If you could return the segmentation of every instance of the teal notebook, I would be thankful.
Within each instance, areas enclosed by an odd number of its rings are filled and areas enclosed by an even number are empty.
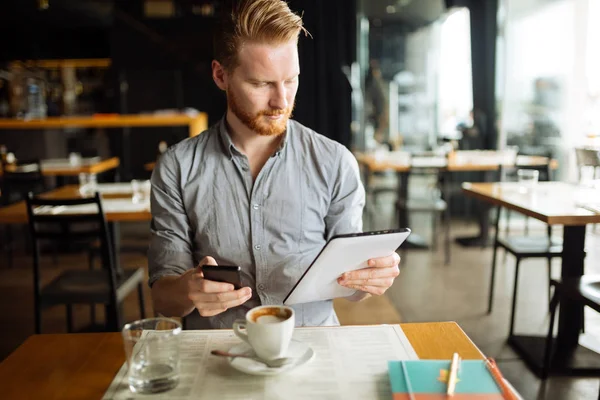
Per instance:
[[[412,361],[389,361],[388,366],[390,382],[394,400],[423,400],[446,399],[447,379],[450,364],[450,360],[416,360]],[[503,398],[501,390],[486,367],[484,360],[462,360],[460,366],[455,393],[452,400],[502,400]],[[402,364],[406,367],[406,374],[403,369]]]

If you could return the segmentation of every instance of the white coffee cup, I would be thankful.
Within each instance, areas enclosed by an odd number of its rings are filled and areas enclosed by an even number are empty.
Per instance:
[[[288,306],[270,305],[254,307],[246,313],[245,319],[239,319],[233,322],[233,327],[234,333],[240,338],[248,343],[253,349],[258,357],[268,360],[285,357],[293,332],[295,325],[295,317],[294,310]]]

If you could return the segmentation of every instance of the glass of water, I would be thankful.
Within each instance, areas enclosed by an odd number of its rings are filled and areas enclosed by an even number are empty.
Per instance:
[[[82,197],[89,197],[94,196],[97,190],[98,190],[98,186],[96,174],[80,173],[79,176],[79,191]]]
[[[520,169],[517,171],[517,175],[519,186],[519,192],[526,193],[533,189],[537,183],[539,179],[539,171],[531,169]]]
[[[176,387],[179,381],[179,341],[182,328],[180,323],[172,319],[164,318],[151,318],[133,322],[125,325],[122,331],[128,366],[128,379],[130,390],[135,393],[156,393],[166,391]]]
[[[151,186],[149,180],[142,181],[133,179],[131,182],[132,198],[132,202],[137,204],[138,203],[143,203],[149,199]]]

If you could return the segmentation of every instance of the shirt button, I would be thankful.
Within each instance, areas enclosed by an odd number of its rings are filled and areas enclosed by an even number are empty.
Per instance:
[[[261,246],[260,245],[256,245],[254,246],[255,250],[260,250],[261,248]]]
[[[254,204],[253,207],[254,211],[255,210],[259,209],[259,205],[258,204]]]
[[[258,287],[258,289],[262,291],[263,289],[264,291],[265,287],[263,284],[259,284]]]

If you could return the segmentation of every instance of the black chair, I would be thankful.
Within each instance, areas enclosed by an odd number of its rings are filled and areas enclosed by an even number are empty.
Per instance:
[[[123,325],[121,312],[124,299],[137,287],[141,318],[145,318],[143,291],[144,273],[142,268],[123,270],[118,270],[115,266],[114,256],[100,196],[97,192],[93,198],[59,199],[42,199],[29,194],[26,202],[33,248],[35,323],[35,333],[41,333],[41,313],[44,308],[59,305],[65,305],[67,313],[67,330],[73,332],[72,306],[76,304],[104,304],[106,312],[105,324],[100,330],[118,331]],[[74,244],[82,242],[82,249],[86,250],[89,242],[95,239],[100,241],[102,269],[73,269],[64,271],[48,284],[42,286],[40,266],[40,246],[43,241],[57,242],[68,241]],[[68,211],[56,213],[56,207],[73,207]],[[98,330],[92,313],[92,325],[89,330]],[[65,225],[70,226],[68,230],[62,229]],[[76,206],[84,208],[76,210]]]
[[[576,155],[578,178],[580,184],[585,184],[583,170],[587,168],[592,170],[591,179],[596,180],[600,179],[600,150],[596,149],[588,148],[575,148]],[[593,225],[594,233],[598,224]]]
[[[554,294],[550,304],[550,319],[548,332],[546,340],[542,373],[542,379],[546,379],[551,368],[551,363],[554,347],[553,331],[557,307],[560,301],[567,299],[580,303],[593,309],[597,312],[600,312],[600,275],[584,275],[584,276],[567,280],[551,280],[551,284],[554,288]]]
[[[527,156],[539,156],[547,158],[547,163],[542,165],[534,166],[525,166],[515,167],[511,169],[507,175],[510,181],[515,181],[517,178],[517,170],[520,169],[537,170],[539,173],[539,181],[552,181],[553,179],[551,165],[550,165],[553,158],[553,153],[550,151],[545,151],[544,153],[530,154],[520,152],[518,155]],[[511,210],[506,209],[506,227],[505,232],[507,236],[510,232],[510,222]],[[525,215],[525,235],[529,235],[529,217]]]
[[[404,198],[399,196],[395,204],[396,210],[396,220],[400,221],[404,219],[399,216],[404,215],[418,213],[432,213],[432,230],[431,247],[433,251],[437,251],[438,233],[438,225],[444,225],[444,252],[446,265],[450,264],[451,253],[450,240],[450,212],[447,201],[443,198],[444,194],[441,188],[443,184],[441,180],[441,172],[434,172],[438,175],[436,182],[435,187],[428,190],[425,196],[413,198]],[[401,184],[407,184],[408,179],[401,179]]]
[[[2,168],[3,172],[2,177],[2,193],[3,205],[7,205],[16,202],[24,200],[30,192],[37,194],[43,192],[46,188],[44,177],[42,173],[41,163],[39,159],[33,159],[31,160],[19,160],[18,163],[10,165],[3,164]]]
[[[499,223],[501,216],[501,207],[498,207],[495,228],[496,229],[494,243],[493,255],[488,298],[488,314],[492,312],[495,283],[496,264],[497,258],[498,248],[504,249],[506,253],[512,254],[516,259],[510,322],[509,336],[513,335],[518,286],[519,272],[520,264],[523,259],[534,258],[543,258],[547,259],[548,292],[548,300],[550,303],[551,291],[550,283],[551,279],[551,263],[553,258],[562,257],[562,239],[552,237],[552,226],[547,226],[547,234],[543,236],[513,236],[499,237]],[[546,167],[549,172],[549,166]]]
[[[34,160],[21,160],[16,164],[9,165],[5,163],[2,166],[2,174],[0,184],[0,206],[6,206],[19,201],[25,200],[29,192],[37,193],[42,193],[46,188],[45,181],[42,173],[40,160],[36,159]],[[4,228],[3,248],[6,253],[9,267],[12,268],[13,264],[13,252],[15,245],[13,226],[7,224]]]

